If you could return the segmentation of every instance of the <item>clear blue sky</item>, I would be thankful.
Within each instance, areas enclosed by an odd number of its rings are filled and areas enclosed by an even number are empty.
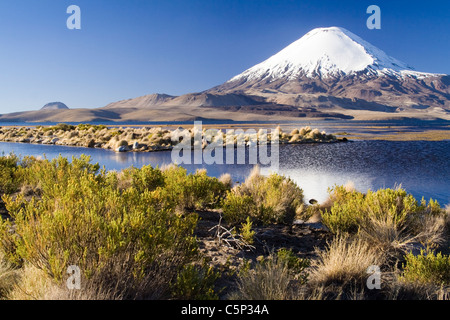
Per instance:
[[[334,26],[344,27],[420,71],[444,73],[450,74],[450,0],[408,1],[369,1],[253,0],[38,0],[0,0],[0,113],[38,109],[48,102],[59,101],[66,103],[70,108],[86,108],[101,107],[111,102],[157,92],[177,95],[205,90],[222,83],[237,74],[269,57],[314,28]],[[82,10],[82,30],[70,30],[66,28],[67,6],[77,4]],[[366,8],[373,3],[381,7],[382,13],[382,30],[368,30]]]

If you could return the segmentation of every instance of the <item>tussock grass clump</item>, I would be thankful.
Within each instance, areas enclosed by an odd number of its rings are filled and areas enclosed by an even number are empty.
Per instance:
[[[5,259],[4,255],[0,251],[0,300],[2,300],[6,298],[9,293],[14,287],[17,281],[18,276],[18,272],[14,268],[9,262],[9,261]]]
[[[61,286],[52,280],[44,271],[26,263],[21,269],[16,270],[17,278],[11,289],[7,294],[6,299],[11,300],[48,300],[57,297],[61,291]]]
[[[295,282],[301,285],[306,283],[308,276],[305,270],[309,265],[309,261],[297,257],[289,250],[285,249],[281,249],[276,253],[271,253],[268,257],[260,259],[253,268],[247,268],[242,270],[238,276],[237,285],[237,290],[231,294],[230,299],[253,300],[288,300],[295,299],[298,294],[292,283]]]
[[[418,239],[417,237],[406,232],[406,227],[400,226],[394,221],[392,217],[386,216],[388,217],[378,218],[372,217],[368,218],[363,226],[362,226],[358,235],[361,239],[370,244],[373,249],[387,259],[399,257],[407,252]]]
[[[446,214],[445,219],[445,223],[446,235],[450,240],[450,204],[448,204],[444,209]]]
[[[366,242],[358,238],[352,238],[347,235],[338,235],[330,242],[325,250],[316,252],[318,259],[312,262],[311,282],[318,285],[326,285],[335,284],[344,285],[353,282],[360,283],[364,283],[367,276],[367,269],[373,265],[381,265],[383,260],[371,246]]]
[[[301,136],[298,134],[294,134],[289,141],[289,143],[293,143],[296,142],[301,141]]]
[[[231,189],[233,185],[233,181],[231,175],[228,173],[224,173],[226,174],[222,174],[219,178],[219,182],[221,182],[227,189]]]
[[[275,257],[262,264],[263,263],[257,264],[255,268],[240,276],[237,283],[238,290],[232,295],[231,299],[242,300],[289,300],[293,298],[293,293],[289,287],[290,281],[292,279],[286,264],[281,262]]]
[[[450,300],[450,288],[430,283],[419,282],[415,281],[406,281],[400,278],[396,278],[391,281],[387,282],[387,287],[385,291],[385,299],[390,300]]]

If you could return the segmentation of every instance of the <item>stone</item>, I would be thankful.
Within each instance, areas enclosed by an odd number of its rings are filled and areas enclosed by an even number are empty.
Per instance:
[[[120,146],[114,150],[117,152],[124,152],[128,151],[128,148],[125,146]]]

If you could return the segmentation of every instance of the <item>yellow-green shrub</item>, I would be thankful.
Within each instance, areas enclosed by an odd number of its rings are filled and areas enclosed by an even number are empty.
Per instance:
[[[226,221],[231,224],[235,224],[244,221],[248,217],[254,217],[256,214],[256,205],[254,201],[252,196],[248,195],[241,195],[229,190],[223,203],[223,214]]]
[[[209,177],[205,171],[199,171],[194,174],[187,174],[187,170],[178,166],[171,166],[163,171],[164,183],[164,187],[171,199],[175,199],[179,207],[187,209],[193,209],[210,208],[218,205],[229,187],[221,182],[216,177]]]
[[[252,229],[253,224],[250,219],[250,217],[247,217],[246,222],[241,224],[240,233],[241,236],[244,242],[245,241],[247,244],[252,245],[254,242],[254,236],[256,232]]]
[[[216,271],[205,263],[201,266],[191,264],[185,266],[178,275],[176,281],[174,282],[173,289],[174,296],[178,299],[189,300],[217,300],[218,296],[215,290],[215,286],[216,280],[220,277],[220,273]]]
[[[100,166],[97,164],[90,163],[90,157],[85,155],[81,155],[80,158],[73,157],[71,163],[67,158],[60,156],[50,161],[46,159],[42,160],[38,160],[34,158],[26,158],[22,161],[23,165],[19,169],[17,174],[23,183],[29,185],[38,192],[44,192],[46,196],[50,197],[61,188],[67,185],[71,179],[88,174],[94,175],[94,179],[99,179],[100,177],[95,175],[99,172]]]
[[[226,220],[231,223],[243,222],[249,216],[255,220],[266,224],[273,223],[290,223],[298,212],[303,208],[303,192],[291,179],[275,174],[265,177],[258,174],[253,174],[245,183],[232,189],[227,195],[223,203],[223,213]]]
[[[11,154],[10,156],[4,157],[0,157],[0,196],[3,194],[9,194],[15,192],[19,187],[19,182],[16,177],[16,173],[18,169],[18,164],[19,160],[17,156]]]
[[[450,256],[444,255],[440,252],[436,254],[435,252],[422,250],[420,254],[416,256],[411,253],[405,256],[406,261],[403,266],[404,268],[402,279],[410,282],[431,283],[438,285],[450,285]]]
[[[163,287],[157,287],[168,295],[170,282],[174,281],[178,272],[196,256],[197,248],[193,233],[197,220],[196,214],[179,215],[169,208],[158,210],[154,205],[157,201],[153,192],[148,190],[139,191],[133,187],[121,191],[109,184],[104,173],[94,174],[98,167],[89,165],[86,159],[74,159],[71,164],[60,158],[51,162],[46,160],[37,162],[32,165],[36,173],[35,183],[42,183],[42,197],[28,202],[20,194],[15,200],[8,196],[4,199],[12,220],[2,220],[0,224],[1,247],[9,261],[19,266],[24,260],[43,270],[52,278],[61,282],[69,265],[78,265],[86,281],[93,279],[101,282],[102,288],[111,286],[115,288],[123,283],[122,298],[151,295],[152,285],[142,288],[142,284],[149,274],[158,274],[164,278]],[[164,261],[171,261],[169,265]]]
[[[331,208],[322,213],[323,223],[334,233],[343,232],[356,233],[369,219],[379,219],[383,220],[389,218],[396,226],[401,227],[405,226],[412,227],[415,222],[421,215],[430,214],[436,215],[442,212],[435,201],[431,200],[428,206],[423,200],[420,205],[413,196],[402,189],[381,189],[377,191],[369,191],[365,194],[354,190],[348,190],[342,186],[338,186],[330,190],[330,198],[333,202]]]

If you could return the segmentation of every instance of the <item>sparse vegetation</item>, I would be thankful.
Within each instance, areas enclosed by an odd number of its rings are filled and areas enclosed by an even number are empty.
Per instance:
[[[294,289],[291,285],[295,275],[297,263],[292,261],[290,256],[286,256],[285,251],[280,254],[272,253],[268,257],[259,259],[253,268],[248,267],[240,273],[237,282],[237,290],[231,294],[230,299],[255,300],[288,300],[295,299],[296,293]],[[299,276],[304,278],[307,276],[302,274]],[[300,273],[304,272],[302,267]]]
[[[85,156],[71,160],[61,157],[51,160],[28,157],[23,159],[11,155],[0,157],[0,214],[0,299],[323,299],[401,299],[405,298],[444,299],[449,297],[450,259],[442,250],[448,250],[449,208],[442,209],[436,201],[417,201],[403,189],[370,191],[364,194],[348,186],[337,186],[330,191],[330,199],[324,203],[305,204],[302,191],[291,179],[275,174],[263,177],[256,168],[243,183],[233,183],[229,174],[218,178],[210,177],[204,169],[191,174],[179,166],[130,168],[119,172],[107,172]],[[64,286],[69,265],[77,265],[82,273],[82,291],[70,291]],[[366,288],[367,268],[373,265],[379,266],[383,273],[383,289],[372,291]],[[293,220],[300,217],[328,227],[317,230],[305,224],[293,224]],[[219,228],[228,241],[218,241],[215,236]],[[240,254],[250,258],[243,260]]]
[[[177,130],[169,130],[159,127],[147,128],[149,127],[135,128],[121,128],[108,127],[104,125],[82,124],[76,126],[62,123],[54,126],[37,126],[34,128],[13,127],[9,128],[5,128],[0,131],[0,141],[39,144],[51,144],[92,148],[102,148],[122,152],[132,151],[135,152],[148,152],[171,149],[181,141],[173,134],[181,132]],[[312,130],[308,127],[300,130],[294,130],[297,134],[280,133],[281,138],[280,143],[325,143],[336,142],[339,140],[333,135],[329,135],[316,129]],[[257,143],[266,143],[273,138],[270,132],[258,135],[254,135],[256,139]],[[236,145],[238,137],[230,132],[227,134],[234,135],[228,140],[226,134],[222,135],[224,145],[230,140]],[[188,129],[187,133],[191,138],[191,144],[195,144],[194,134],[197,129],[195,128]],[[240,137],[242,141],[249,142],[251,133],[242,133]],[[197,141],[204,148],[208,144]],[[208,130],[204,129],[201,134],[206,135]]]

